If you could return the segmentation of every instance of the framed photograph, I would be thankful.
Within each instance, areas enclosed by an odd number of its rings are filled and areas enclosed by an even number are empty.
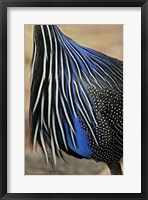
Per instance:
[[[148,153],[147,144],[147,91],[147,36],[148,32],[147,23],[148,1],[142,1],[78,1],[67,2],[63,1],[11,1],[7,1],[0,1],[1,16],[0,25],[0,42],[1,46],[0,73],[0,123],[0,199],[7,199],[93,199],[131,199],[148,199],[147,190],[148,179],[147,170]]]

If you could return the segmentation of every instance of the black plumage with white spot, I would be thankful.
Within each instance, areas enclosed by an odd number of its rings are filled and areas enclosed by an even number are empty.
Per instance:
[[[109,167],[112,173],[118,174],[122,174],[121,169],[119,164],[119,160],[122,158],[123,154],[123,96],[122,92],[114,89],[111,89],[105,88],[101,90],[96,86],[87,86],[89,97],[91,100],[91,102],[96,121],[98,126],[94,123],[93,130],[96,136],[98,144],[97,145],[84,121],[80,120],[80,122],[84,130],[87,132],[88,136],[89,145],[92,152],[92,159],[96,160],[98,163],[98,161],[105,162]]]

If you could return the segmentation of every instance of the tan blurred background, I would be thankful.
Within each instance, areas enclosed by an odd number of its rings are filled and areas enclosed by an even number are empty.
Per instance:
[[[36,175],[34,174],[42,175],[62,175],[66,174],[73,175],[79,175],[88,174],[93,175],[97,174],[108,175],[109,171],[106,165],[102,163],[96,163],[95,161],[83,159],[78,159],[68,155],[64,154],[67,164],[63,161],[58,160],[58,165],[56,169],[54,169],[49,165],[45,163],[44,157],[39,147],[37,147],[36,153],[32,153],[32,147],[30,141],[29,115],[30,81],[31,63],[33,48],[33,25],[25,25],[25,39],[25,83],[25,175]],[[123,25],[58,25],[61,30],[68,36],[80,44],[94,49],[117,59],[122,60],[123,58]]]

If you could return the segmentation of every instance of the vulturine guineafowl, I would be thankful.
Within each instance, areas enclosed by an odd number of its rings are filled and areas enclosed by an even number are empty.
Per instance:
[[[79,158],[93,159],[98,162],[101,161],[106,163],[113,175],[123,174],[119,162],[123,155],[123,62],[105,55],[92,49],[80,45],[62,33],[57,25],[34,25],[34,48],[32,62],[31,93],[30,102],[30,118],[32,130],[32,135],[33,147],[35,148],[36,142],[38,141],[45,155],[47,162],[51,162],[52,165],[56,165],[56,156],[62,159],[62,151]],[[51,149],[52,156],[49,154]]]

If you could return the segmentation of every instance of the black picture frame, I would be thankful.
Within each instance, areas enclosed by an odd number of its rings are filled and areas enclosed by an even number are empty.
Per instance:
[[[148,86],[148,29],[148,0],[84,0],[73,0],[69,1],[61,0],[43,0],[45,1],[38,0],[32,1],[34,0],[0,0],[0,199],[9,199],[13,200],[20,199],[24,200],[27,199],[51,199],[49,200],[58,199],[127,199],[125,200],[131,199],[144,200],[148,199],[148,160],[148,128],[147,124],[148,116],[147,118],[148,110],[147,102],[148,100],[148,94],[147,90]],[[7,67],[7,8],[9,7],[141,7],[141,58],[141,92],[142,90],[141,97],[141,133],[142,141],[141,145],[142,149],[141,158],[141,193],[123,193],[125,194],[117,193],[108,194],[102,193],[90,193],[86,194],[80,193],[70,194],[66,193],[60,194],[46,193],[42,194],[28,193],[7,193],[7,129],[7,100],[7,80],[7,71],[9,70]]]

